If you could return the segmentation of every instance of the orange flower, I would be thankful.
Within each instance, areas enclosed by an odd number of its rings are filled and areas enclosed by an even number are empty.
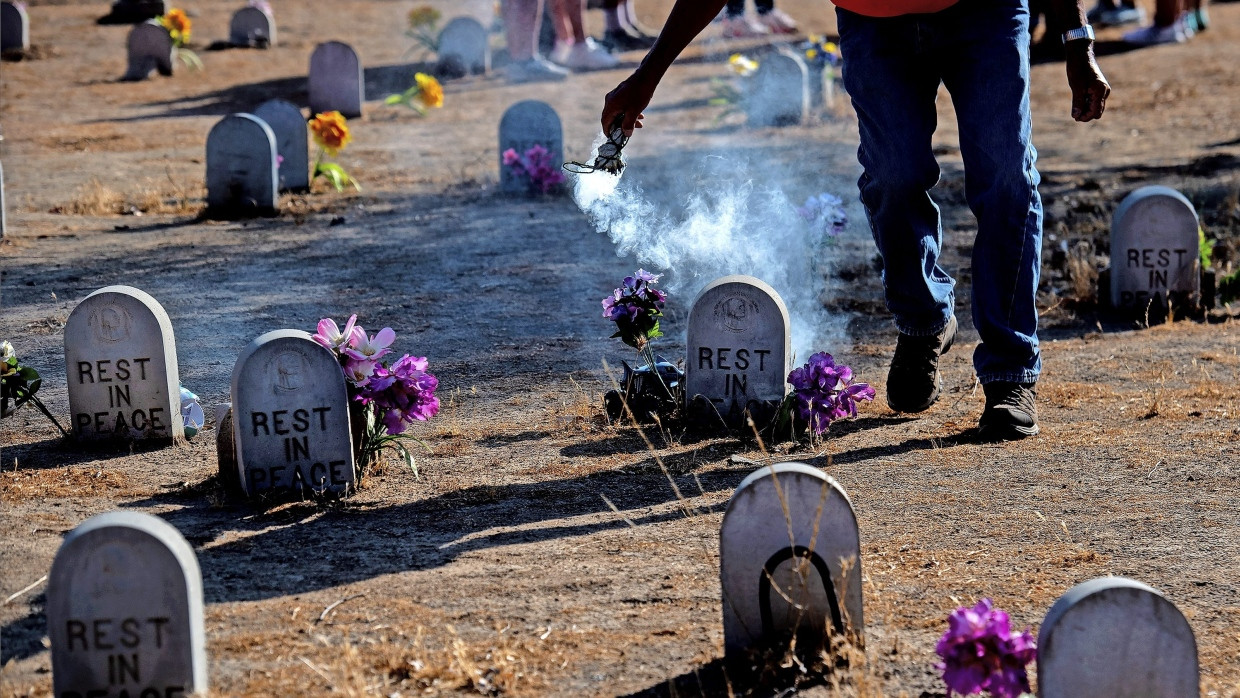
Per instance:
[[[188,43],[191,33],[192,23],[184,10],[174,8],[169,10],[166,14],[158,19],[158,22],[168,30],[177,46],[183,45]]]
[[[443,88],[435,77],[423,73],[415,73],[415,79],[419,89],[418,98],[425,107],[430,108],[437,108],[442,107],[444,100]]]
[[[345,118],[338,110],[318,114],[310,121],[309,128],[313,132],[315,141],[324,151],[333,156],[347,145],[352,138]]]

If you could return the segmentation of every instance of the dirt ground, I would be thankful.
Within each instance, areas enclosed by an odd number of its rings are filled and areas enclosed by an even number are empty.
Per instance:
[[[69,444],[32,408],[0,423],[0,592],[7,598],[46,574],[63,534],[91,515],[119,508],[155,513],[175,525],[196,548],[204,578],[211,692],[220,695],[404,695],[459,690],[517,695],[715,695],[722,651],[717,534],[728,495],[756,465],[796,458],[823,468],[849,491],[861,525],[867,660],[842,677],[844,694],[942,696],[933,648],[951,609],[987,596],[1034,630],[1055,598],[1077,582],[1107,574],[1133,577],[1162,590],[1186,614],[1199,642],[1203,696],[1240,696],[1240,347],[1235,311],[1143,329],[1099,316],[1087,274],[1055,254],[1087,243],[1086,268],[1104,267],[1109,213],[1129,190],[1154,182],[1180,188],[1194,201],[1225,265],[1236,265],[1240,230],[1240,2],[1211,5],[1212,27],[1187,44],[1122,52],[1116,29],[1100,33],[1101,64],[1115,89],[1104,120],[1087,126],[1071,123],[1062,63],[1034,66],[1033,115],[1048,212],[1040,437],[1010,444],[978,444],[973,431],[983,403],[969,357],[977,340],[961,293],[964,341],[944,359],[945,397],[914,419],[889,412],[881,398],[822,442],[761,449],[752,442],[648,430],[653,454],[633,427],[609,427],[601,420],[602,364],[630,357],[598,314],[598,302],[636,262],[595,231],[569,198],[506,198],[496,193],[496,128],[503,109],[522,98],[546,99],[563,117],[567,157],[587,157],[603,95],[641,59],[627,53],[620,69],[572,76],[566,85],[508,86],[498,75],[446,82],[446,105],[424,118],[380,103],[412,80],[403,1],[274,2],[281,44],[270,51],[200,51],[206,71],[123,84],[125,27],[95,25],[107,2],[30,2],[32,57],[0,65],[0,114],[8,231],[0,247],[0,334],[46,377],[41,397],[61,419],[67,417],[62,327],[75,302],[108,283],[136,285],[161,300],[175,327],[182,381],[207,407],[226,401],[234,358],[259,333],[359,312],[367,328],[394,327],[398,350],[427,356],[441,381],[442,413],[417,431],[434,450],[419,459],[420,477],[388,463],[354,497],[332,506],[298,502],[263,508],[225,498],[217,484],[213,427],[181,446],[85,449]],[[823,284],[823,304],[847,326],[847,341],[828,347],[882,393],[894,339],[855,193],[857,128],[845,102],[807,126],[751,130],[707,102],[727,54],[752,43],[722,41],[714,26],[669,75],[632,147],[629,176],[656,192],[676,177],[676,163],[704,155],[774,163],[791,198],[825,190],[844,195],[854,215]],[[287,196],[274,220],[201,222],[205,134],[220,117],[277,96],[305,105],[305,69],[314,44],[337,37],[357,45],[366,69],[367,112],[339,161],[364,183],[363,193]],[[3,696],[48,695],[51,684],[42,583],[0,606]],[[967,283],[971,228],[950,101],[943,94],[938,135],[949,266]],[[236,1],[194,0],[196,45],[224,37]],[[781,0],[781,6],[815,31],[834,31],[828,2]],[[661,353],[681,353],[688,297],[673,298]],[[449,16],[468,11],[489,19],[492,2],[435,3]],[[671,3],[651,0],[640,5],[646,24],[659,27]]]

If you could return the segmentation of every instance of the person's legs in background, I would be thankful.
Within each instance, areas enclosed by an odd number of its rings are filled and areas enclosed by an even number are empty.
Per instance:
[[[795,20],[783,11],[775,7],[775,0],[755,0],[755,8],[757,12],[757,21],[774,34],[792,34],[796,33],[798,26]]]
[[[510,62],[506,69],[506,76],[510,83],[521,83],[564,79],[567,74],[563,69],[550,63],[537,54],[537,32],[542,13],[542,0],[503,0],[502,9],[505,31]]]
[[[1182,43],[1191,38],[1191,31],[1187,27],[1184,14],[1186,7],[1185,0],[1157,0],[1153,24],[1125,34],[1123,40],[1128,43],[1144,46],[1169,43]]]
[[[769,35],[770,31],[764,24],[745,15],[745,0],[728,0],[725,10],[726,15],[723,21],[722,33],[725,38],[746,38]]]
[[[640,50],[651,48],[655,38],[642,29],[636,19],[633,0],[604,0],[601,4],[604,15],[605,27],[602,41],[617,51]]]
[[[550,57],[553,62],[573,70],[593,70],[611,68],[618,65],[618,60],[603,47],[585,34],[584,25],[584,10],[585,0],[548,0],[557,38],[556,45]]]

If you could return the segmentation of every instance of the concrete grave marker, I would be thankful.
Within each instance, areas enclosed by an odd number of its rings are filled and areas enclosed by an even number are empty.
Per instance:
[[[690,400],[699,395],[709,400],[729,424],[743,424],[742,416],[747,409],[752,413],[765,412],[770,403],[782,400],[785,394],[790,357],[790,328],[788,312],[778,293],[763,281],[750,276],[734,275],[718,279],[704,288],[695,300],[690,312],[687,344],[686,395]]]
[[[29,50],[29,19],[24,5],[5,0],[0,5],[0,52]]]
[[[1040,628],[1037,649],[1038,695],[1042,698],[1186,698],[1199,696],[1199,672],[1196,643],[1190,626],[1179,610],[1158,591],[1140,582],[1120,577],[1094,579],[1075,586],[1058,599],[1049,610]]]
[[[490,70],[491,58],[488,32],[482,24],[472,17],[456,17],[447,23],[440,32],[437,43],[440,70],[446,74],[457,76],[485,73]]]
[[[318,45],[311,56],[308,80],[309,86],[309,104],[312,115],[336,110],[348,119],[362,116],[363,88],[363,70],[357,52],[349,45],[336,41],[330,41]]]
[[[192,548],[174,527],[154,516],[129,510],[92,516],[69,533],[56,553],[49,576],[46,609],[51,650],[54,694],[63,698],[81,698],[85,696],[184,697],[207,690],[207,667],[204,636],[202,576]]]
[[[273,99],[262,104],[254,111],[254,115],[263,120],[271,129],[275,138],[278,157],[278,178],[280,191],[305,191],[309,189],[308,129],[306,120],[297,106],[283,100]]]
[[[261,48],[267,48],[276,44],[276,27],[274,19],[268,12],[261,8],[252,6],[247,6],[237,11],[233,16],[230,22],[230,34],[229,43],[235,46]]]
[[[725,652],[730,657],[772,641],[785,641],[795,632],[803,640],[797,646],[811,648],[822,644],[829,633],[846,633],[855,643],[862,644],[864,623],[862,601],[859,530],[850,499],[837,482],[817,469],[802,463],[788,462],[758,469],[743,480],[731,498],[724,515],[720,535],[720,566]]]
[[[165,311],[155,299],[137,288],[116,285],[99,289],[82,300],[70,314],[64,329],[64,346],[70,408],[75,436],[82,439],[119,438],[183,438],[177,358],[172,325]]]
[[[174,45],[169,31],[152,20],[134,25],[128,37],[128,68],[121,80],[136,81],[145,80],[153,69],[165,77],[173,74],[173,57]]]
[[[511,148],[523,156],[533,145],[541,145],[548,149],[553,163],[563,163],[563,138],[561,121],[553,108],[544,102],[533,100],[526,100],[517,103],[507,109],[501,119],[499,129],[500,190],[505,193],[522,193],[528,191],[528,183],[522,178],[514,175],[503,162],[503,152]]]
[[[342,370],[332,351],[313,341],[308,333],[297,330],[276,330],[258,337],[241,354],[232,373],[232,420],[241,486],[250,497],[274,489],[309,489],[343,494],[354,487],[354,461],[346,384]]]
[[[776,126],[801,123],[807,118],[810,100],[810,85],[808,68],[800,56],[792,52],[780,51],[762,57],[758,71],[747,81],[748,91],[744,100],[749,126]]]
[[[252,114],[232,114],[219,121],[209,132],[206,147],[207,216],[225,218],[260,215],[267,216],[276,214],[278,184],[278,171],[276,137],[267,123]]]
[[[1111,298],[1113,307],[1143,311],[1158,296],[1171,305],[1185,304],[1194,305],[1200,302],[1199,220],[1193,206],[1181,193],[1165,186],[1147,186],[1132,192],[1118,206],[1113,217],[1111,235]]]

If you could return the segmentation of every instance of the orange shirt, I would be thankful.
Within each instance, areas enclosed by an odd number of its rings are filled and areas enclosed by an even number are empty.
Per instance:
[[[835,5],[858,14],[874,17],[891,17],[908,14],[934,13],[945,9],[955,4],[959,0],[835,0]]]

